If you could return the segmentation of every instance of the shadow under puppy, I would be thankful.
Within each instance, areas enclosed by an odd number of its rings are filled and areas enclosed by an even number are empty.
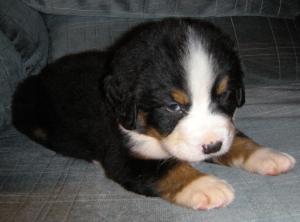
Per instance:
[[[234,192],[231,186],[224,181],[196,170],[188,162],[211,160],[215,163],[242,168],[248,171],[265,175],[276,175],[285,172],[294,167],[295,161],[293,157],[259,145],[235,128],[233,117],[236,108],[244,104],[244,96],[243,76],[238,56],[230,39],[212,24],[201,20],[175,18],[143,24],[134,28],[126,34],[113,46],[105,51],[86,52],[63,57],[45,67],[39,75],[29,77],[19,85],[13,99],[13,122],[16,128],[32,139],[61,154],[90,161],[99,161],[104,168],[107,176],[122,185],[125,189],[148,196],[157,196],[176,204],[195,209],[209,209],[227,206],[234,198]]]

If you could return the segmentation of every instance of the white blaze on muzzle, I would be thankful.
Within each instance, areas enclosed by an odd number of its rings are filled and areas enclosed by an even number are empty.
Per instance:
[[[234,127],[229,118],[217,113],[213,113],[210,108],[211,102],[211,91],[216,78],[213,68],[213,58],[208,53],[202,44],[200,39],[196,35],[193,30],[190,30],[187,45],[187,50],[182,63],[186,73],[188,88],[190,90],[191,100],[191,108],[187,116],[180,120],[171,134],[163,140],[163,147],[172,155],[180,159],[191,161],[199,161],[217,155],[221,155],[228,151],[233,139],[234,133]],[[205,154],[204,147],[208,147],[216,143],[222,144],[219,150],[209,154]]]

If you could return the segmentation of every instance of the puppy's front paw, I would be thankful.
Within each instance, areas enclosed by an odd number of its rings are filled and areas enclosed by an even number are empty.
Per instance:
[[[261,148],[263,149],[259,149],[252,154],[245,163],[245,166],[246,170],[264,175],[271,175],[273,176],[281,174],[286,172],[293,168],[296,162],[296,160],[291,156],[285,153],[280,152],[267,148]]]
[[[204,176],[197,179],[189,184],[180,191],[175,197],[175,202],[180,205],[191,208],[199,210],[208,210],[208,209],[224,207],[233,201],[234,197],[234,192],[232,187],[226,182],[212,176]]]

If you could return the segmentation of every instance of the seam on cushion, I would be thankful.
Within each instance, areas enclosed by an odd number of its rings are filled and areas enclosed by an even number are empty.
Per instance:
[[[294,41],[293,36],[290,29],[288,24],[286,19],[285,21],[285,25],[287,29],[289,34],[290,40],[293,50],[295,58],[295,66],[296,80],[298,80],[298,76],[297,72],[298,68],[298,61],[297,50],[295,49],[299,48],[300,48],[300,47],[297,47]]]
[[[260,16],[261,15],[263,10],[263,6],[264,0],[261,0],[261,4],[259,12]]]
[[[280,0],[280,2],[277,13],[277,15],[278,17],[281,11],[282,1],[283,0]]]
[[[240,44],[239,43],[237,34],[235,25],[233,21],[233,19],[234,18],[230,17],[231,24],[233,29],[236,42],[238,50],[240,49]]]
[[[280,76],[278,76],[281,81],[282,77],[281,68],[281,63],[278,46],[277,43],[277,39],[276,39],[272,24],[270,19],[268,17],[267,21],[268,19],[268,22],[272,35],[275,47],[277,57],[278,63],[278,75]]]
[[[43,60],[45,60],[42,58],[46,57],[46,62],[47,64],[48,54],[48,50],[47,48],[46,56],[41,52],[40,47],[37,47],[33,54],[24,62],[25,67],[29,66],[33,68],[31,68],[29,74],[25,69],[26,75],[32,74],[38,74],[40,72],[44,65],[42,65]],[[34,64],[30,61],[33,57],[33,55],[36,59],[36,62]],[[38,73],[37,71],[38,69]]]

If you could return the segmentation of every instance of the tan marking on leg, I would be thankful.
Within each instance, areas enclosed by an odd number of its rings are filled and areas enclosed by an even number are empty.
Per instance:
[[[230,149],[229,152],[222,156],[214,158],[213,161],[217,163],[229,166],[235,166],[241,168],[250,172],[258,173],[264,175],[277,175],[286,172],[294,167],[295,163],[296,162],[294,158],[287,154],[279,152],[269,148],[263,147],[258,144],[248,137],[244,137],[236,136]]]
[[[214,162],[225,165],[230,166],[242,167],[247,160],[260,146],[255,142],[249,138],[247,137],[243,137],[235,136],[231,147],[229,151],[225,154],[219,157],[213,158]]]
[[[47,140],[47,135],[48,135],[46,130],[42,128],[36,128],[33,130],[33,134],[35,138],[42,140]]]
[[[174,100],[179,104],[185,105],[189,104],[190,100],[189,102],[189,98],[188,95],[183,91],[178,89],[174,89],[171,91],[171,95]]]
[[[186,163],[180,163],[179,165],[170,170],[166,176],[159,181],[158,186],[158,190],[162,198],[179,205],[194,209],[205,210],[213,208],[226,206],[228,204],[233,200],[234,196],[233,189],[224,181],[220,180],[215,177],[204,174],[198,171]]]
[[[229,77],[227,76],[225,76],[220,82],[218,85],[217,90],[217,94],[219,95],[225,92],[228,86]]]
[[[158,186],[159,193],[161,194],[163,198],[168,200],[170,201],[174,201],[174,198],[176,194],[180,191],[188,184],[199,177],[204,175],[206,175],[201,173],[188,164],[183,162],[179,164],[169,171],[166,176],[159,181]]]

